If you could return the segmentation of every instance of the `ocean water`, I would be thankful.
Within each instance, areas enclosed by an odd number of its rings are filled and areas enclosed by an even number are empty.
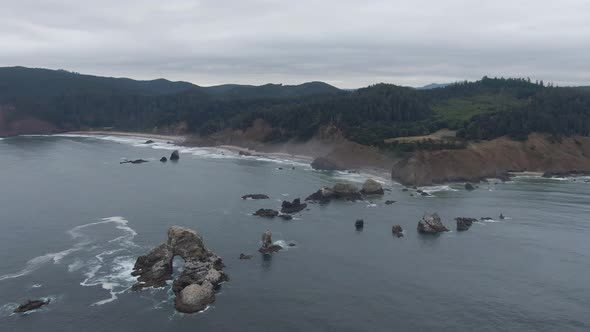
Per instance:
[[[157,160],[175,148],[163,141],[147,147],[144,139],[108,137],[12,137],[0,140],[0,331],[471,331],[590,331],[590,183],[585,179],[543,179],[523,176],[507,183],[482,184],[472,193],[454,185],[425,188],[433,197],[412,196],[387,179],[379,179],[391,192],[367,202],[336,202],[326,205],[312,205],[291,221],[259,219],[250,214],[259,208],[279,208],[282,199],[303,198],[323,186],[344,180],[362,182],[366,175],[312,171],[303,161],[240,156],[220,149],[182,148],[179,163],[161,163]],[[165,240],[167,227],[181,225],[195,229],[204,237],[207,247],[223,257],[231,280],[223,285],[215,303],[202,313],[187,315],[174,312],[170,288],[130,291],[134,278],[129,276],[136,257]],[[415,225],[425,212],[437,212],[452,231],[438,236],[419,236]],[[266,258],[257,253],[262,231],[272,230],[275,241],[296,242],[295,246]],[[11,313],[20,301],[50,297],[50,305],[24,315]],[[492,221],[475,223],[468,232],[454,232],[454,217],[493,217]],[[242,194],[265,193],[272,197],[268,200],[241,200]],[[143,165],[118,164],[123,158],[151,160]],[[401,224],[406,237],[392,237],[391,226]],[[356,232],[353,221],[364,218],[365,229]],[[251,261],[238,260],[241,252],[255,255]],[[386,206],[385,199],[398,201]],[[500,212],[508,218],[500,221]]]

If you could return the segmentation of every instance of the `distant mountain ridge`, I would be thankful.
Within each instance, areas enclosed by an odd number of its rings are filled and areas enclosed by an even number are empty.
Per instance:
[[[418,90],[427,90],[439,88],[444,88],[454,83],[432,83],[427,85],[420,87],[415,88]]]
[[[99,95],[133,95],[150,96],[169,95],[190,92],[202,92],[216,97],[243,98],[299,97],[319,94],[338,93],[339,89],[323,82],[311,82],[297,85],[268,84],[259,86],[230,84],[207,87],[199,86],[188,82],[178,81],[170,81],[165,79],[143,80],[135,80],[128,78],[103,77],[76,73],[64,70],[55,70],[39,68],[15,67],[0,67],[0,97],[21,97],[25,96],[48,97],[53,97],[61,95],[82,95],[86,94]]]

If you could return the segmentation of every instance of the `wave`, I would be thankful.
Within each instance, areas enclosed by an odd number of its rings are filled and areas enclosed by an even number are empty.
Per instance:
[[[442,185],[438,186],[430,186],[420,187],[419,189],[430,194],[433,193],[437,192],[452,191],[457,191],[459,190],[455,189],[448,185]]]
[[[57,134],[55,135],[39,135],[42,136],[51,136],[75,138],[87,138],[113,142],[130,145],[137,147],[147,148],[170,151],[177,150],[182,154],[189,154],[197,157],[213,159],[242,159],[269,162],[296,167],[302,167],[311,169],[310,163],[294,158],[287,158],[276,155],[260,155],[242,156],[236,151],[230,149],[218,147],[189,147],[172,144],[165,140],[154,138],[135,136],[124,136],[85,134]],[[150,140],[155,143],[150,144],[145,144],[146,140]]]
[[[85,279],[79,283],[83,286],[99,286],[110,293],[110,297],[94,303],[93,305],[102,305],[116,300],[118,295],[128,290],[136,282],[136,278],[131,275],[135,261],[135,256],[132,250],[138,246],[132,241],[138,233],[128,225],[128,221],[122,217],[117,216],[102,219],[99,221],[81,225],[71,228],[67,232],[75,243],[71,248],[55,253],[48,253],[29,260],[23,269],[15,273],[0,276],[0,281],[8,279],[21,277],[29,274],[49,263],[58,264],[65,263],[69,272],[73,273],[81,271]],[[114,225],[114,228],[98,231],[94,228],[102,225]],[[72,255],[77,252],[80,255]],[[108,237],[104,239],[105,233]]]
[[[383,175],[379,175],[366,172],[358,172],[338,171],[334,171],[332,177],[337,180],[343,180],[348,182],[359,183],[364,183],[368,179],[372,179],[384,185],[388,185],[392,184],[392,180],[388,178]]]

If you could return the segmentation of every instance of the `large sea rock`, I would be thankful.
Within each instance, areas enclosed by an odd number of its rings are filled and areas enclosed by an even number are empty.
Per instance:
[[[14,313],[22,313],[38,309],[45,305],[49,304],[50,300],[28,300],[27,302],[18,306],[14,311]]]
[[[340,165],[332,160],[329,159],[325,157],[319,157],[315,159],[314,159],[312,163],[311,164],[312,168],[316,170],[332,170],[330,171],[339,170],[344,170],[345,168]]]
[[[298,212],[301,211],[307,207],[307,203],[301,203],[299,198],[295,198],[292,202],[287,201],[283,201],[282,204],[281,213],[288,214],[293,214]]]
[[[326,203],[333,199],[340,199],[353,201],[362,200],[362,195],[356,186],[352,184],[348,183],[336,183],[332,188],[326,187],[321,188],[316,192],[308,196],[305,200],[323,203]]]
[[[178,161],[180,157],[179,152],[178,150],[174,150],[171,154],[170,158],[169,159],[169,160],[174,161]]]
[[[418,222],[417,229],[418,232],[424,234],[435,234],[443,232],[450,231],[442,224],[440,216],[436,213],[431,214],[425,214],[422,219]]]
[[[138,282],[133,286],[132,290],[139,290],[149,287],[166,287],[166,281],[172,279],[172,263],[175,256],[180,256],[185,261],[182,273],[173,282],[172,289],[176,296],[175,306],[178,311],[189,313],[200,311],[215,300],[215,291],[223,281],[229,280],[227,276],[223,271],[224,266],[221,258],[206,248],[201,236],[194,231],[184,227],[174,226],[169,229],[167,242],[161,244],[144,255],[137,258],[132,274],[138,277]]]
[[[478,220],[474,218],[468,218],[458,217],[460,218],[455,218],[457,227],[457,231],[466,231],[472,226],[473,222],[475,222]]]
[[[372,179],[367,179],[364,183],[361,190],[361,193],[365,195],[383,195],[384,191],[381,184],[378,182]]]

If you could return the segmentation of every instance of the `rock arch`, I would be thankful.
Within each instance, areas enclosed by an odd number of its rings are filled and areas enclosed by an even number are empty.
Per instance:
[[[178,311],[189,313],[200,311],[215,300],[215,291],[220,287],[220,283],[229,279],[223,271],[224,265],[221,258],[212,252],[206,249],[202,237],[194,231],[184,227],[174,226],[169,229],[167,242],[161,244],[150,251],[145,255],[138,257],[134,267],[133,276],[138,276],[138,282],[133,286],[132,290],[139,290],[150,287],[165,287],[167,280],[172,279],[174,257],[179,256],[184,260],[184,268],[181,274],[174,280],[172,288],[176,296],[175,307]]]

